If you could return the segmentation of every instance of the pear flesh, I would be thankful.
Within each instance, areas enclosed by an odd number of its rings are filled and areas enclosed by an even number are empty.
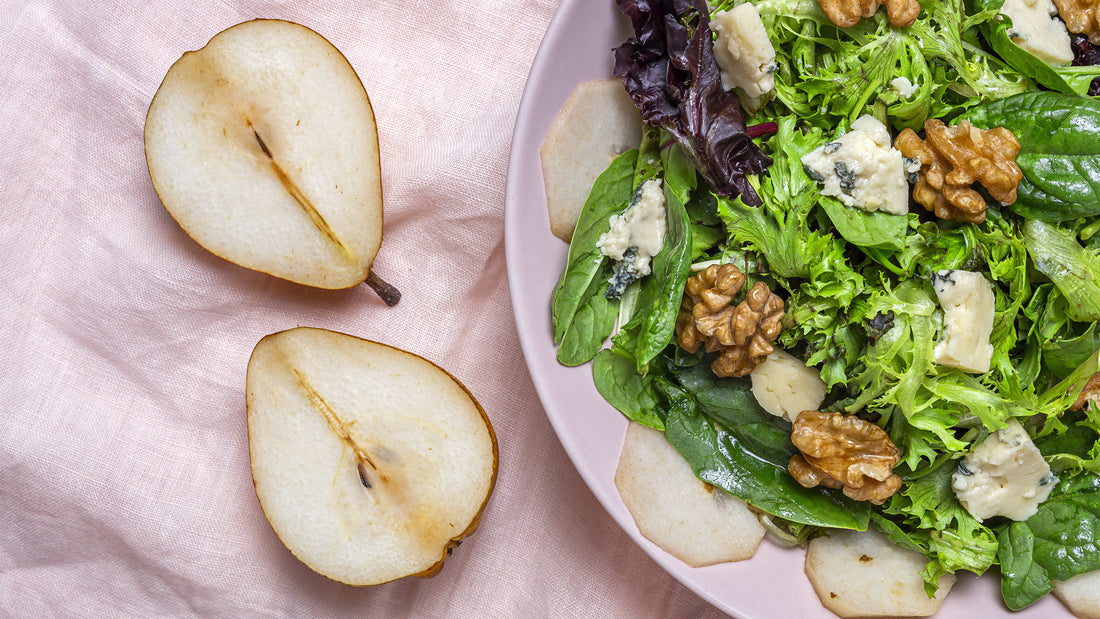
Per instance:
[[[689,464],[666,439],[662,432],[632,421],[628,425],[614,479],[622,501],[632,516],[642,535],[667,552],[692,567],[750,559],[766,533],[763,526],[744,501],[708,485],[695,476]]]
[[[148,110],[144,134],[147,163],[153,186],[167,211],[194,240],[215,254],[236,264],[309,286],[333,289],[352,287],[366,280],[382,239],[382,199],[377,130],[369,98],[353,67],[331,43],[305,26],[278,20],[256,20],[238,24],[214,36],[204,48],[184,54],[168,71]]]
[[[540,148],[540,161],[543,174],[551,233],[567,243],[571,240],[581,210],[595,180],[617,156],[640,145],[642,120],[637,107],[618,79],[605,79],[581,83],[573,91],[552,122]]]
[[[331,331],[302,327],[266,336],[255,347],[247,369],[247,419],[250,459],[255,488],[262,510],[279,538],[298,559],[320,574],[350,585],[376,585],[411,575],[430,576],[437,572],[452,548],[474,531],[493,488],[497,469],[497,445],[491,424],[476,400],[457,380],[429,361],[405,351]]]
[[[865,531],[835,530],[824,536],[812,539],[807,546],[805,572],[822,604],[839,617],[923,617],[935,614],[957,580],[953,573],[940,575],[939,587],[934,597],[928,598],[921,572],[928,560],[920,552],[899,547],[872,526]]]

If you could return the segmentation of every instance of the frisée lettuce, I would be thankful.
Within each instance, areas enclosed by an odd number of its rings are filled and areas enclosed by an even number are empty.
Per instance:
[[[1048,76],[987,42],[1003,28],[995,2],[925,1],[913,26],[893,28],[881,12],[849,29],[833,26],[814,0],[760,0],[755,3],[776,50],[775,96],[747,120],[736,94],[722,90],[707,25],[710,11],[731,8],[736,0],[617,0],[635,32],[616,52],[616,71],[647,122],[640,147],[616,159],[596,181],[581,214],[552,306],[559,360],[573,366],[591,361],[594,383],[605,399],[630,419],[662,431],[702,480],[741,498],[763,513],[786,541],[802,542],[830,528],[863,530],[873,525],[896,543],[928,558],[922,575],[931,596],[942,574],[964,570],[980,575],[999,566],[1005,605],[1018,610],[1049,592],[1053,581],[1100,569],[1100,560],[1084,556],[1100,542],[1100,408],[1078,401],[1100,365],[1100,106],[1077,85],[1052,93]],[[883,429],[900,452],[901,489],[879,505],[852,500],[837,489],[800,486],[789,473],[791,422],[765,412],[752,395],[749,378],[717,378],[704,349],[691,354],[677,344],[673,333],[689,275],[715,263],[735,263],[751,285],[762,281],[786,303],[777,346],[817,370],[828,391],[820,410],[859,416]],[[1019,202],[1006,207],[987,197],[986,219],[978,225],[939,220],[918,206],[900,214],[858,210],[824,194],[802,158],[848,131],[853,121],[868,113],[893,129],[921,128],[926,119],[969,120],[977,127],[1007,126],[1021,142]],[[951,480],[962,462],[992,433],[1019,422],[1059,481],[1035,514],[1021,522],[998,516],[977,520],[957,498]],[[992,288],[993,311],[988,372],[939,364],[935,350],[945,335],[945,311],[936,295],[936,279],[956,270],[979,274]],[[653,273],[606,294],[615,268],[595,243],[650,178],[662,180],[669,229],[664,248],[653,259]]]

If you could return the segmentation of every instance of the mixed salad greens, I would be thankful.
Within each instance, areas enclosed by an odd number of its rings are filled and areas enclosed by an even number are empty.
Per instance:
[[[1074,39],[1079,65],[1054,69],[1011,42],[1009,19],[997,13],[1003,0],[921,0],[921,14],[910,27],[894,28],[881,11],[851,28],[836,28],[814,0],[754,0],[776,52],[775,97],[749,116],[734,93],[723,89],[712,48],[709,12],[731,8],[735,0],[617,0],[636,34],[616,50],[616,71],[646,120],[640,147],[617,158],[595,182],[578,222],[552,306],[559,361],[573,366],[591,361],[595,384],[606,400],[631,419],[663,431],[700,478],[743,499],[767,516],[777,534],[797,544],[830,527],[861,530],[874,525],[897,543],[929,558],[923,574],[930,595],[942,573],[966,570],[980,575],[999,565],[1004,601],[1013,610],[1032,604],[1061,580],[1100,569],[1100,412],[1093,404],[1071,412],[1088,378],[1100,370],[1100,103],[1100,55],[1086,40]],[[801,487],[786,470],[792,454],[791,423],[763,411],[750,391],[750,379],[715,377],[703,350],[691,355],[677,345],[673,334],[686,280],[702,263],[735,262],[751,282],[765,281],[787,304],[777,345],[818,370],[829,391],[821,410],[857,415],[884,428],[901,453],[902,488],[881,506],[851,500],[835,489]],[[849,208],[822,193],[800,160],[867,113],[894,130],[920,129],[927,118],[1010,129],[1022,146],[1016,161],[1024,175],[1015,204],[1004,207],[989,198],[983,224],[938,220],[918,205],[902,216]],[[978,522],[957,500],[950,480],[961,458],[1013,417],[1023,423],[1060,481],[1035,515],[1021,523],[998,517]],[[930,275],[945,268],[981,272],[993,285],[995,304],[992,368],[981,375],[935,364],[933,350],[945,329]],[[617,267],[596,245],[611,216],[624,211],[642,182],[661,178],[667,205],[667,237],[648,274],[613,295],[605,294]],[[888,85],[901,76],[917,89],[906,94]]]

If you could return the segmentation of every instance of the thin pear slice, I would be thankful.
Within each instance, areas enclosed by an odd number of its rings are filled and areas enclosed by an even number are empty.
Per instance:
[[[452,548],[474,531],[494,485],[497,467],[497,446],[493,429],[484,411],[464,386],[438,366],[414,354],[381,344],[326,330],[300,327],[266,336],[255,347],[247,369],[247,424],[252,475],[261,508],[279,538],[298,559],[320,574],[350,585],[376,585],[411,575],[430,576],[437,572]]]
[[[308,286],[333,289],[352,287],[366,280],[382,240],[383,211],[377,130],[371,103],[359,77],[344,56],[322,36],[304,26],[280,20],[256,20],[238,24],[214,36],[204,48],[184,54],[169,70],[149,106],[144,133],[147,164],[154,188],[168,212],[195,241],[215,254],[236,264]]]
[[[628,427],[614,480],[621,497],[643,536],[690,566],[695,567],[748,559],[752,557],[765,532],[763,526],[742,500],[712,487],[698,479],[682,456],[670,445],[661,432],[631,421]]]
[[[841,617],[920,617],[932,615],[937,611],[956,581],[955,574],[940,575],[938,590],[933,598],[927,597],[921,572],[928,561],[922,554],[896,545],[879,531],[870,528],[865,531],[836,530],[810,541],[807,548],[805,571],[823,605],[829,610]]]
[[[1054,581],[1054,594],[1077,619],[1100,619],[1100,570],[1075,576],[1065,581]]]
[[[548,130],[540,151],[551,231],[557,237],[568,243],[571,239],[582,207],[597,176],[604,171],[615,157],[640,145],[642,124],[640,113],[618,78],[580,83],[572,92]]]

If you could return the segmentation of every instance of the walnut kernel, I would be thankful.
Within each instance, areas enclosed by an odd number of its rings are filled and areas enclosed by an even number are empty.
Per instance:
[[[710,367],[717,376],[745,376],[773,350],[772,344],[780,333],[784,307],[782,299],[772,293],[765,283],[757,281],[740,303],[734,305],[733,301],[746,282],[746,278],[734,264],[715,264],[688,279],[676,326],[677,343],[689,353],[695,353],[702,345],[708,353],[720,352]]]
[[[920,3],[916,0],[818,0],[819,5],[833,23],[838,26],[844,28],[855,26],[861,18],[873,16],[880,5],[885,5],[889,23],[895,27],[903,27],[912,25],[920,11]]]
[[[1068,410],[1075,411],[1081,410],[1088,402],[1090,408],[1095,407],[1100,403],[1100,373],[1095,373],[1089,378],[1074,404]]]
[[[1060,17],[1065,24],[1069,32],[1084,35],[1095,45],[1100,45],[1100,0],[1054,0]]]
[[[985,130],[973,126],[965,120],[954,126],[948,126],[938,119],[928,119],[924,125],[926,139],[922,141],[912,129],[904,129],[895,140],[895,147],[907,158],[919,160],[921,165],[913,192],[913,199],[941,218],[980,224],[985,218],[986,202],[979,193],[970,186],[977,181],[1003,206],[1016,202],[1017,188],[1023,175],[1015,160],[1020,150],[1019,140],[1007,129],[1002,127]]]
[[[792,457],[788,465],[789,472],[804,488],[822,485],[833,488],[842,487],[845,495],[855,500],[865,500],[879,505],[900,488],[902,479],[892,472],[900,458],[900,452],[881,428],[856,416],[846,416],[838,412],[803,411],[794,422],[792,429],[792,442],[802,453]]]

